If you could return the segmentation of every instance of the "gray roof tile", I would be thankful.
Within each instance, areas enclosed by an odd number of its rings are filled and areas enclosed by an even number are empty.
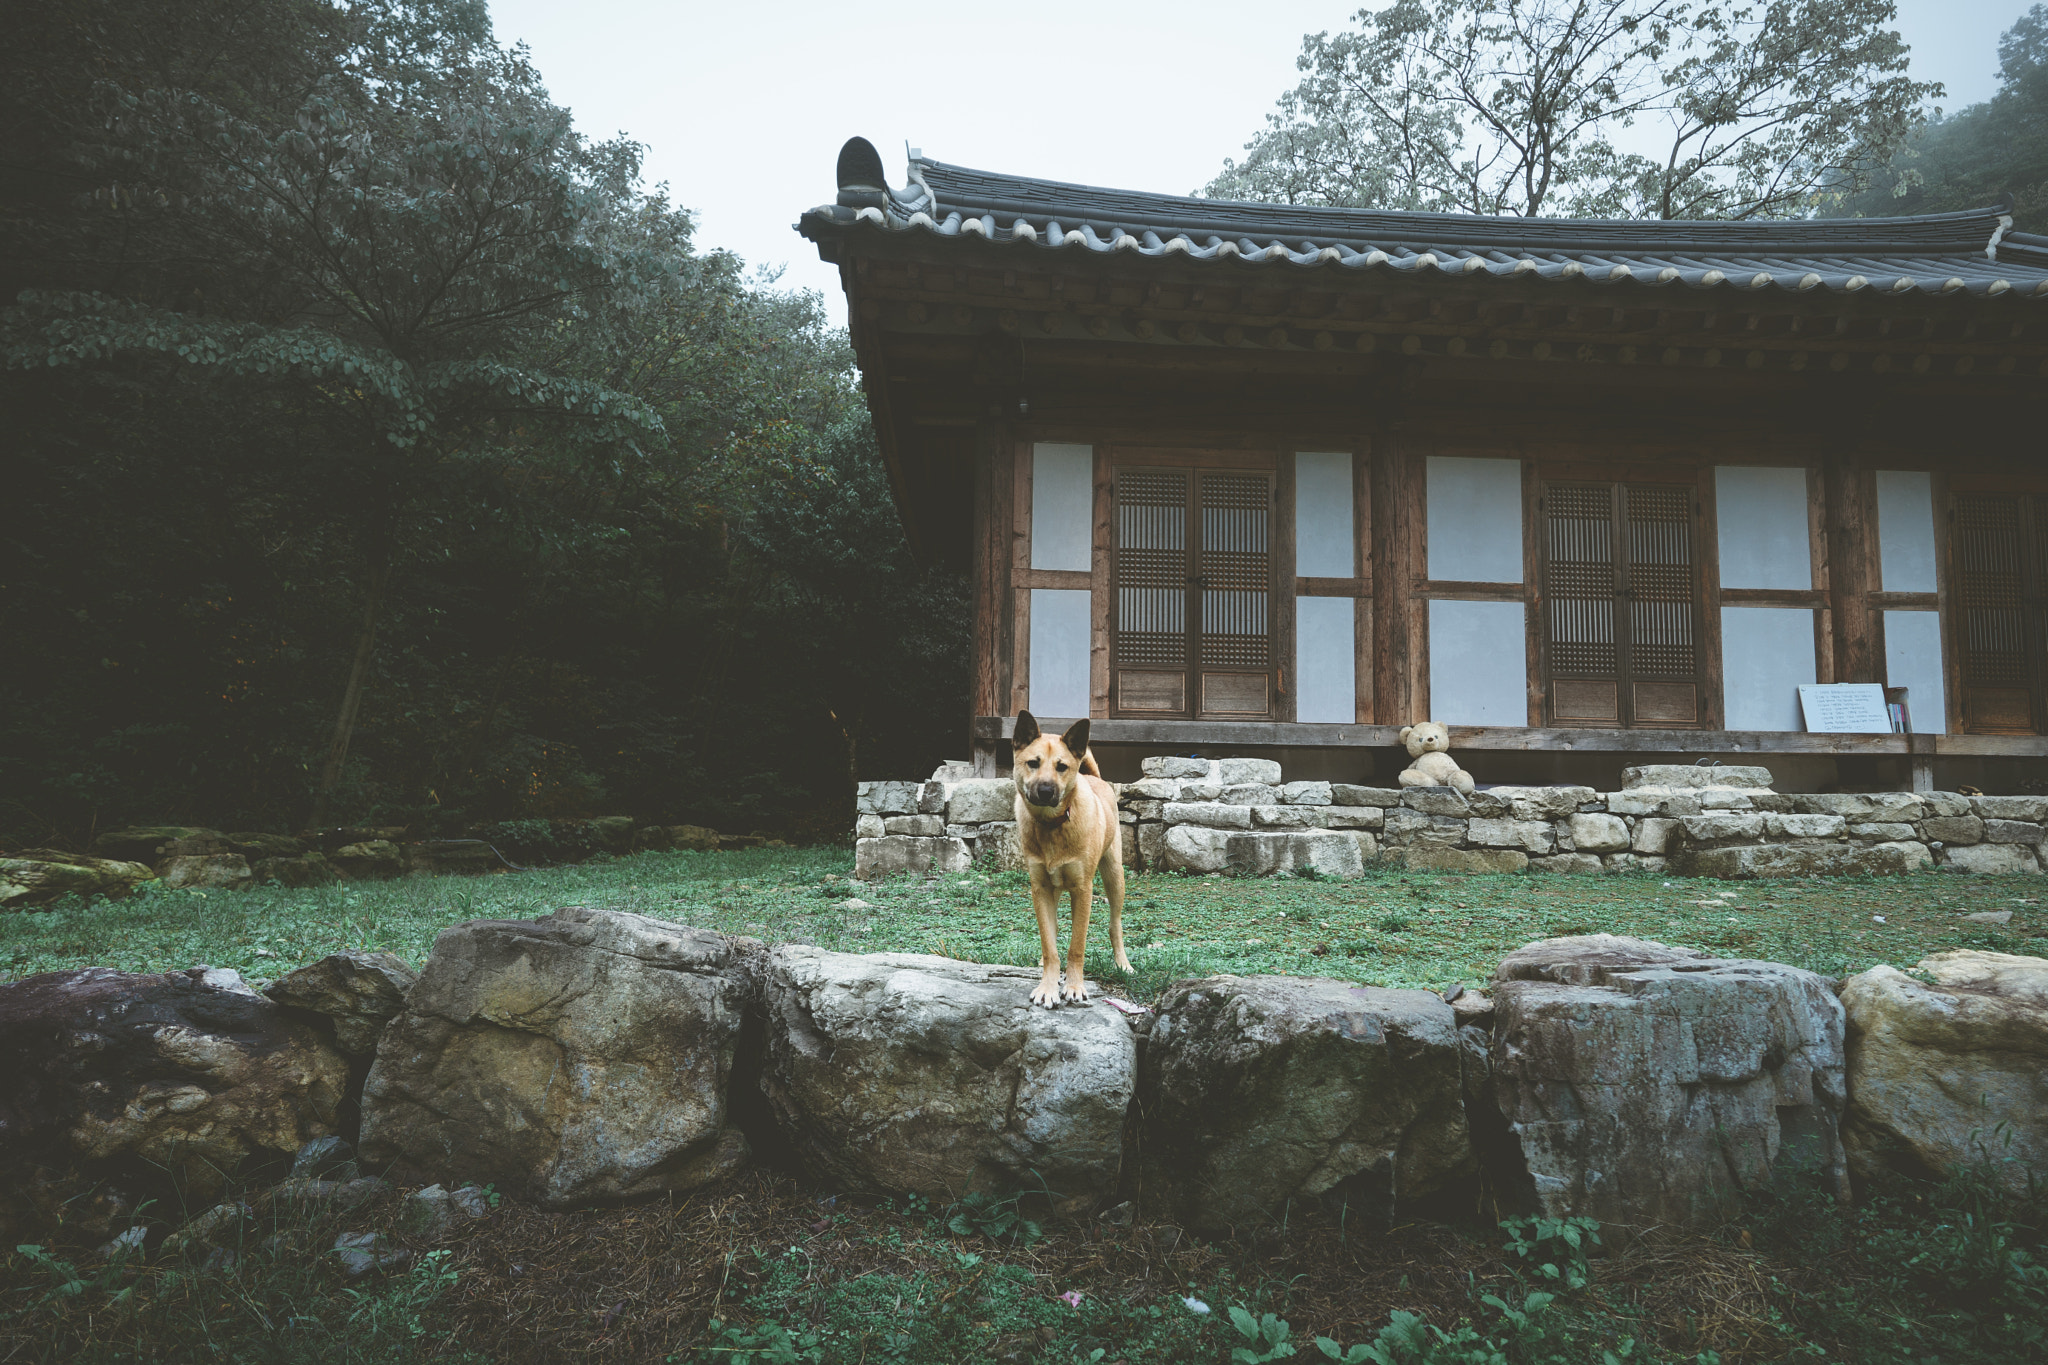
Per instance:
[[[814,240],[872,231],[987,242],[1046,252],[1069,251],[1245,265],[1433,275],[1585,280],[1642,288],[1765,290],[2048,297],[2048,238],[2013,232],[2004,207],[1896,218],[1729,221],[1594,220],[1476,216],[1232,202],[1100,188],[980,171],[919,157],[910,162],[912,184],[902,190],[847,187],[839,200],[804,213],[797,229]]]

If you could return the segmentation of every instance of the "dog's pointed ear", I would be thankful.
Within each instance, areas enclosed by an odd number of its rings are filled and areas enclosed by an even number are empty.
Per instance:
[[[1013,747],[1020,748],[1033,742],[1040,737],[1041,731],[1039,724],[1028,710],[1020,710],[1016,718],[1013,735]]]
[[[1071,753],[1078,759],[1087,753],[1090,730],[1090,720],[1084,718],[1074,723],[1064,735],[1062,741]]]

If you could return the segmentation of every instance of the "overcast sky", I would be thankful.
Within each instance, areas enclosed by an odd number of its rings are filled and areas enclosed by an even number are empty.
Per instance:
[[[838,277],[790,227],[804,209],[833,198],[836,152],[848,136],[863,134],[881,150],[891,183],[901,185],[905,141],[941,161],[1049,178],[1180,194],[1198,189],[1259,128],[1278,95],[1299,79],[1293,64],[1304,32],[1345,28],[1359,0],[1312,0],[1270,9],[1233,0],[1183,0],[1172,6],[927,4],[906,0],[787,0],[757,5],[638,0],[490,0],[499,40],[526,43],[555,100],[572,109],[583,132],[600,138],[621,132],[646,145],[648,179],[669,182],[675,201],[698,212],[699,248],[729,248],[753,265],[786,266],[782,285],[822,291],[835,319],[844,320]],[[1996,89],[1996,37],[2028,8],[2028,0],[1899,0],[1899,28],[1913,49],[1912,75],[1947,85],[1946,109],[1982,100]]]

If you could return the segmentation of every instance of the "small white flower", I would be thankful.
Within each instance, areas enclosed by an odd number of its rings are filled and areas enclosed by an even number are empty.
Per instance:
[[[1206,1315],[1211,1311],[1210,1306],[1193,1296],[1186,1296],[1183,1301],[1190,1311],[1198,1315]]]

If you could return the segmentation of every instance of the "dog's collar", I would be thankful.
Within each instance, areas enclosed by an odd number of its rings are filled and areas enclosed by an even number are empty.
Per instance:
[[[1062,809],[1060,814],[1055,818],[1048,819],[1035,813],[1040,809],[1025,802],[1032,811],[1035,819],[1042,828],[1056,829],[1064,825],[1070,820],[1072,812],[1070,805]]]

